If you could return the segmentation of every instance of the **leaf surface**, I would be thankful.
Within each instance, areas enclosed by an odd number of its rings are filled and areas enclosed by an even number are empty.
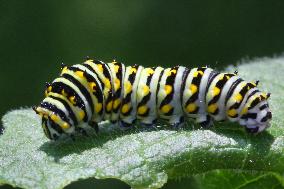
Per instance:
[[[40,118],[30,109],[20,109],[9,112],[1,119],[5,128],[3,135],[0,136],[0,183],[26,188],[61,188],[79,179],[94,177],[98,179],[109,178],[114,178],[122,180],[134,188],[160,188],[170,179],[194,176],[204,188],[209,184],[216,183],[213,178],[217,175],[221,179],[229,178],[233,175],[232,170],[236,170],[243,175],[248,171],[256,173],[262,182],[267,183],[264,178],[274,177],[279,183],[278,187],[283,187],[284,159],[284,130],[283,125],[284,105],[284,57],[256,59],[236,67],[227,68],[233,72],[236,68],[245,80],[260,80],[260,87],[263,91],[271,92],[270,105],[273,115],[272,126],[267,131],[257,135],[247,134],[241,126],[229,122],[217,123],[211,130],[203,130],[193,126],[193,122],[189,122],[186,129],[174,130],[161,125],[162,129],[147,131],[140,129],[134,129],[126,131],[121,131],[107,123],[102,123],[99,135],[93,134],[89,137],[77,137],[75,142],[67,139],[62,141],[54,142],[49,141],[44,135],[40,125]],[[241,188],[240,183],[250,184],[245,182],[235,181],[239,183],[233,186]],[[213,171],[205,177],[201,174]],[[225,171],[215,171],[220,169]],[[206,183],[204,178],[208,178]]]

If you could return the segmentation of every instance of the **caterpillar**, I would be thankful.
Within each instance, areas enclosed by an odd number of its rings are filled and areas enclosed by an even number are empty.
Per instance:
[[[262,92],[257,88],[258,82],[247,82],[238,76],[237,71],[233,73],[220,73],[208,67],[201,67],[189,69],[182,66],[175,66],[171,68],[153,67],[145,68],[139,65],[127,66],[120,62],[114,61],[110,63],[105,63],[101,61],[88,58],[83,63],[70,66],[62,65],[60,76],[55,79],[52,83],[46,83],[45,97],[39,105],[33,107],[34,111],[41,116],[42,122],[42,127],[46,136],[52,140],[56,140],[64,135],[74,137],[74,133],[79,132],[86,135],[86,130],[88,127],[93,128],[98,132],[98,123],[104,120],[108,120],[114,123],[118,123],[123,127],[131,127],[137,119],[141,124],[148,126],[154,125],[158,119],[165,120],[174,127],[178,127],[184,123],[185,119],[192,118],[203,127],[207,128],[211,126],[214,120],[217,121],[228,120],[232,122],[237,122],[244,127],[250,133],[258,133],[269,127],[272,116],[267,100],[271,94]]]

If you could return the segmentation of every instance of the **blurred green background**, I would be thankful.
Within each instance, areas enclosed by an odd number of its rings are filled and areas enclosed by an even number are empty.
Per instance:
[[[282,53],[284,49],[284,0],[261,0],[237,1],[229,0],[213,1],[209,0],[197,1],[186,0],[182,1],[149,0],[139,1],[128,0],[122,1],[117,0],[51,1],[20,1],[12,0],[8,1],[0,0],[0,68],[1,100],[0,113],[1,117],[6,111],[39,103],[43,96],[44,82],[53,80],[58,74],[61,62],[70,65],[82,62],[85,56],[95,57],[104,61],[110,61],[114,58],[129,65],[138,64],[149,66],[163,66],[184,65],[190,67],[209,65],[214,68],[222,69],[225,65],[232,64],[243,58],[247,58],[278,55]],[[96,181],[90,180],[86,182],[74,183],[74,187],[82,185],[98,187],[117,186],[121,188],[127,188],[128,186],[120,182],[112,180],[104,181]],[[170,188],[174,186],[188,186],[190,180],[185,179],[183,184],[176,182],[171,182],[164,188]]]

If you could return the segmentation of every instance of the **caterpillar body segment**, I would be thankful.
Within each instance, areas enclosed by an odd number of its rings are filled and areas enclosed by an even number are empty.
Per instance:
[[[233,122],[237,122],[245,127],[248,132],[257,133],[262,131],[267,128],[272,117],[267,100],[270,95],[259,91],[257,87],[257,83],[250,82],[246,82],[235,73],[220,73],[210,68],[204,67],[194,68],[190,69],[182,66],[177,66],[170,68],[155,67],[147,68],[138,65],[126,66],[119,62],[114,61],[110,63],[106,63],[97,60],[87,59],[84,63],[68,66],[62,65],[60,76],[54,80],[51,84],[47,84],[45,94],[46,96],[39,106],[34,107],[35,112],[41,116],[42,120],[42,125],[45,135],[50,139],[57,139],[64,135],[68,135],[72,136],[76,131],[86,135],[85,128],[90,127],[98,129],[97,123],[103,120],[108,120],[114,123],[116,122],[125,127],[131,127],[137,119],[143,125],[153,125],[159,119],[165,120],[171,125],[177,127],[184,123],[185,119],[192,118],[203,127],[207,127],[211,126],[213,121],[217,121],[228,120]]]
[[[159,85],[157,95],[157,101],[158,117],[162,119],[168,120],[168,122],[172,125],[176,125],[180,124],[184,121],[184,117],[182,108],[181,103],[181,98],[182,90],[181,92],[182,85],[181,85],[183,77],[184,72],[188,69],[187,68],[180,66],[175,66],[177,67],[169,68],[165,69],[163,73],[159,82]]]
[[[157,119],[158,115],[158,111],[156,107],[157,101],[158,84],[159,84],[161,73],[165,70],[161,67],[155,67],[153,68],[146,68],[142,70],[137,90],[137,113],[136,118],[141,121],[139,122],[145,125],[152,125]]]

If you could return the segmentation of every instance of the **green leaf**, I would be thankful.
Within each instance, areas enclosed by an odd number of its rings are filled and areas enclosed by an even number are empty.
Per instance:
[[[282,176],[276,173],[270,172],[265,173],[265,172],[261,173],[253,171],[242,171],[220,170],[215,170],[208,173],[200,175],[195,176],[195,182],[197,182],[199,186],[198,188],[209,189],[226,189],[230,188],[239,189],[265,189],[269,188],[278,189],[283,188],[283,180]]]
[[[98,179],[109,178],[114,178],[122,180],[134,188],[158,188],[163,186],[168,180],[194,176],[201,183],[208,184],[218,182],[211,179],[215,173],[221,179],[230,178],[230,174],[235,174],[232,169],[246,176],[246,172],[250,171],[263,178],[274,177],[279,182],[279,186],[284,187],[283,175],[284,171],[284,133],[283,120],[284,110],[283,106],[284,100],[284,58],[271,58],[257,59],[249,63],[240,65],[236,68],[230,67],[229,70],[238,70],[240,75],[247,80],[260,80],[260,88],[272,94],[270,101],[273,117],[272,126],[267,131],[257,135],[249,135],[238,125],[227,122],[215,124],[215,127],[209,130],[203,130],[192,127],[193,123],[189,122],[187,129],[181,130],[172,130],[166,127],[160,130],[144,131],[137,129],[126,131],[121,131],[106,123],[101,125],[101,133],[87,137],[77,137],[75,142],[68,140],[53,142],[49,141],[44,135],[40,125],[40,118],[30,109],[22,109],[9,112],[2,119],[5,129],[4,133],[0,138],[0,182],[24,188],[61,188],[76,180],[94,177]],[[202,177],[201,174],[218,169],[226,170],[229,172],[217,172]],[[209,178],[208,183],[201,178]],[[258,179],[266,183],[264,179]]]

